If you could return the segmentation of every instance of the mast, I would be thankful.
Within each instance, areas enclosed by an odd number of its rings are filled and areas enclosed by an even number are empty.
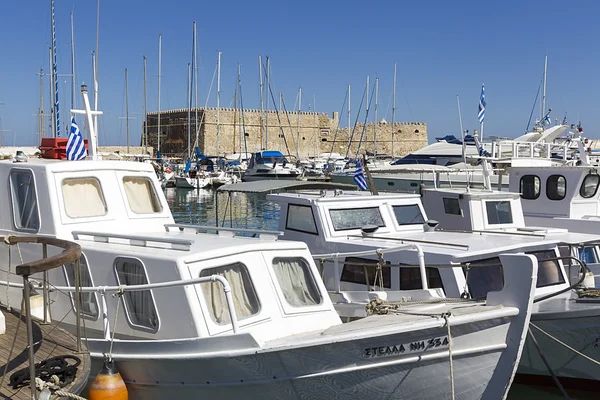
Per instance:
[[[315,127],[315,145],[314,154],[315,158],[317,157],[318,147],[318,130],[316,118],[317,114],[316,113],[316,100],[314,94],[313,96],[313,106],[312,104],[314,116],[313,117],[313,123]]]
[[[240,109],[242,108],[241,97],[241,66],[239,62],[238,64],[238,80],[236,90],[239,90],[239,97]],[[243,127],[241,125],[240,128],[240,139],[239,143],[240,155],[242,152],[242,144],[244,137]],[[241,154],[240,156],[240,161],[241,159]],[[242,114],[240,114],[241,118]]]
[[[96,87],[97,80],[96,79],[96,55],[94,51],[92,51],[92,61],[93,77],[94,87]],[[95,127],[96,130],[97,128],[97,117],[94,113],[92,120],[93,118],[93,123]],[[90,134],[90,142],[92,139],[92,131],[91,129],[89,130]],[[89,98],[88,96],[88,100],[89,102]]]
[[[217,67],[217,113],[216,136],[216,157],[219,153],[219,144],[220,124],[220,99],[221,89],[220,85],[221,73],[220,67],[221,55],[222,54],[219,50],[218,54]]]
[[[236,151],[236,146],[237,124],[237,94],[238,86],[237,88],[237,83],[236,81],[236,86],[234,90],[234,97],[233,102],[234,106],[233,123],[233,143],[232,150],[234,154]],[[238,65],[238,75],[237,79],[239,80],[239,62]]]
[[[466,149],[465,136],[465,132],[463,126],[462,116],[461,112],[459,96],[457,94],[456,99],[457,97],[457,103],[459,118],[459,124],[461,132],[462,144],[462,153],[463,161],[466,166]]]
[[[348,121],[348,138],[350,138],[351,132],[351,87],[349,83],[348,86],[348,113],[347,117]]]
[[[366,79],[366,86],[365,105],[366,103],[365,112],[365,117],[363,131],[364,132],[366,131],[366,127],[369,110],[369,76],[367,76]],[[361,141],[359,144],[359,150],[362,143],[362,133],[361,135]],[[366,145],[365,147],[365,152],[366,150]],[[357,152],[357,157],[359,156]]]
[[[162,36],[163,35],[159,34],[158,49],[158,102],[157,106],[158,110],[157,119],[157,156],[160,151],[160,137],[161,139],[160,125],[161,115],[160,110],[161,88],[161,70]]]
[[[125,83],[126,105],[126,132],[127,150],[127,154],[129,154],[130,150],[130,142],[129,121],[129,115],[128,94],[128,70],[129,69],[125,68]]]
[[[544,66],[543,81],[543,90],[542,95],[540,121],[543,127],[544,124],[544,120],[546,107],[546,90],[547,68],[547,60],[548,58],[546,53],[545,58]]]
[[[299,87],[298,100],[298,104],[297,125],[297,130],[296,151],[296,155],[299,159],[299,151],[300,131],[300,117],[301,109],[302,95],[302,91],[301,87]]]
[[[373,152],[375,157],[377,154],[377,148],[376,129],[378,121],[377,119],[378,107],[378,85],[379,81],[377,76],[376,78],[375,85],[375,106],[374,115],[373,136],[373,145],[374,143]]]
[[[191,66],[189,62],[187,72],[188,72],[187,81],[187,99],[188,107],[187,130],[187,156],[191,161],[191,109],[192,105],[191,88]]]
[[[57,63],[56,46],[55,16],[54,0],[51,0],[51,18],[52,40],[52,45],[51,49],[52,57],[52,77],[54,89],[54,112],[53,137],[60,137],[60,117],[59,108],[58,85]]]
[[[392,139],[391,146],[391,154],[393,158],[394,156],[394,144],[395,128],[394,124],[395,124],[396,99],[396,80],[397,62],[395,62],[394,65],[393,89],[393,98],[392,113],[392,117],[391,124],[392,128],[391,141]]]
[[[75,55],[74,32],[74,15],[73,10],[70,14],[71,34],[71,109],[75,109],[77,104],[76,99],[75,76]]]
[[[144,139],[143,143],[144,147],[144,153],[147,154],[147,142],[148,144],[147,127],[148,122],[147,119],[147,78],[146,80],[147,74],[147,57],[143,55],[143,93],[144,99],[143,103],[144,123]]]
[[[193,21],[193,60],[192,79],[194,83],[194,97],[195,117],[194,122],[196,137],[195,143],[197,143],[198,139],[199,128],[198,123],[198,84],[197,73],[198,69],[197,64],[197,40],[196,21]],[[190,149],[191,154],[191,148],[189,145]]]
[[[54,137],[55,128],[54,109],[54,94],[53,69],[52,47],[51,46],[48,48],[49,52],[49,71],[48,75],[49,81],[49,87],[50,91],[49,104],[50,109],[49,110],[51,122],[50,127],[51,131],[49,136]]]
[[[94,111],[98,112],[98,93],[99,89],[98,84],[98,65],[99,43],[99,31],[100,9],[100,0],[97,0],[97,10],[96,33],[95,54],[94,77]],[[94,123],[97,136],[98,132],[98,115],[97,112],[94,116]]]
[[[259,63],[259,79],[260,101],[260,106],[261,114],[260,112],[261,117],[260,136],[260,148],[263,149],[263,124],[264,112],[263,81],[262,59],[262,55],[258,55]]]
[[[266,105],[265,128],[265,148],[266,150],[269,146],[268,138],[269,136],[268,131],[269,127],[268,127],[269,105],[269,93],[271,89],[270,86],[270,60],[268,55],[266,58],[266,88],[267,92],[266,99]]]
[[[40,133],[40,143],[42,138],[46,137],[45,136],[45,127],[44,106],[43,81],[43,70],[41,67],[39,72],[40,78],[40,109],[39,113]]]

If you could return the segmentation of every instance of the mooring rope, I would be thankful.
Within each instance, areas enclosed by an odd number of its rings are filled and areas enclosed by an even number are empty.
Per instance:
[[[594,359],[580,352],[557,338],[553,336],[536,325],[530,322],[531,323],[529,324],[538,330],[542,333],[561,345],[587,360],[597,365],[600,365],[600,361]]]
[[[455,400],[455,387],[454,376],[453,361],[452,346],[452,342],[451,329],[449,319],[452,313],[448,312],[443,315],[447,327],[448,343],[449,359],[450,373],[451,395],[451,400]]]

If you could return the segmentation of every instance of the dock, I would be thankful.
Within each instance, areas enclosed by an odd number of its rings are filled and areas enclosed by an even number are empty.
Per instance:
[[[81,351],[77,353],[77,345],[75,336],[68,333],[54,324],[44,324],[34,319],[32,328],[36,364],[56,356],[65,356],[69,365],[76,365],[76,360],[80,360],[73,381],[60,389],[61,391],[79,394],[85,387],[90,373],[91,361],[85,343],[81,343]],[[20,370],[29,366],[28,357],[27,332],[26,320],[24,314],[19,321],[19,313],[14,310],[10,313],[5,307],[0,307],[0,311],[4,314],[6,325],[6,333],[0,336],[0,358],[3,362],[0,366],[0,399],[17,399],[30,400],[32,398],[28,379],[21,387],[15,389],[10,385],[11,375]]]

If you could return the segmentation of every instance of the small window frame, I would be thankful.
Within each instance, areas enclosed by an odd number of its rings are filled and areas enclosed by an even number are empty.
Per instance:
[[[386,223],[381,212],[381,209],[379,205],[374,206],[357,207],[349,208],[332,208],[328,209],[328,215],[331,222],[331,226],[335,232],[340,232],[354,230],[359,230],[364,226],[356,226],[344,228],[342,227],[336,229],[336,224],[333,217],[331,213],[338,211],[354,211],[372,209],[376,209],[378,213],[382,223],[375,225],[379,228],[386,228]]]
[[[299,232],[318,236],[319,233],[313,209],[310,205],[306,205],[294,204],[289,203],[287,207],[286,224],[285,230],[287,230]],[[295,228],[291,227],[289,223],[290,219],[290,214],[292,207],[301,208],[306,208],[310,209],[311,214],[312,218],[312,224],[314,228],[314,231],[309,231]]]
[[[130,308],[127,299],[127,294],[132,292],[125,292],[119,301],[122,301],[128,323],[134,329],[154,333],[158,332],[161,325],[161,321],[153,291],[150,289],[146,289],[149,292],[157,322],[156,327],[151,327],[134,323],[131,317]],[[122,262],[131,262],[136,263],[140,266],[145,278],[146,284],[150,284],[148,277],[146,268],[143,262],[139,258],[129,257],[116,257],[113,263],[113,270],[119,285],[125,285],[121,281],[117,267]]]
[[[391,209],[393,218],[396,224],[401,227],[406,226],[421,225],[425,222],[425,218],[422,211],[421,207],[416,202],[412,204],[392,204]],[[400,210],[401,209],[415,209],[419,211],[420,221],[416,222],[404,223],[400,223],[396,210]]]
[[[153,180],[145,175],[125,174],[121,176],[121,184],[127,210],[135,216],[144,218],[150,216],[156,216],[160,215],[164,212],[164,208],[157,191]],[[132,179],[143,179],[147,181],[151,189],[151,200],[160,208],[156,211],[146,213],[142,213],[134,211],[131,206],[129,198],[127,194],[125,180],[129,178]]]
[[[60,185],[62,200],[62,207],[65,216],[72,220],[93,219],[100,218],[104,217],[108,215],[108,205],[107,205],[102,184],[98,178],[93,176],[78,176],[74,177],[70,177],[64,178],[60,181]],[[101,198],[104,206],[104,214],[99,215],[87,216],[74,217],[70,215],[67,210],[65,198],[63,189],[64,187],[65,181],[76,180],[81,180],[84,179],[90,179],[95,180],[98,184],[100,191]]]
[[[521,176],[519,183],[519,189],[520,197],[525,200],[534,200],[538,199],[541,193],[541,180],[538,175],[528,174],[526,175]],[[524,184],[524,180],[529,178],[533,178],[534,192],[534,197],[526,197],[523,190]],[[535,191],[535,184],[537,180],[538,185],[538,189],[539,190]]]
[[[87,313],[82,309],[82,314],[85,318],[93,321],[97,321],[99,317],[100,313],[100,306],[97,293],[95,291],[90,293],[93,297],[96,305],[97,313],[94,315]],[[83,286],[86,287],[95,287],[88,260],[84,253],[82,251],[80,259],[80,263],[84,263],[86,267],[82,269],[88,276],[91,286]],[[71,282],[67,270],[67,265],[63,264],[62,268],[64,273],[65,279],[67,286],[71,287],[75,287],[75,282]],[[73,312],[75,312],[75,305],[74,292],[69,292],[69,296],[72,304]],[[75,266],[76,261],[71,263]]]
[[[588,173],[584,178],[582,181],[579,191],[579,195],[583,198],[588,199],[595,197],[598,191],[598,189],[600,185],[600,175],[592,173]],[[595,177],[593,178],[598,180],[597,181],[593,194],[589,195],[585,195],[585,187],[586,181],[591,177]]]
[[[567,182],[566,178],[562,175],[558,174],[554,174],[549,176],[546,180],[546,197],[550,200],[554,201],[558,201],[562,200],[566,197],[567,189]],[[561,196],[558,190],[558,182],[562,179],[564,183],[564,191]]]
[[[460,206],[460,202],[458,198],[448,197],[443,197],[442,200],[443,200],[444,210],[445,214],[449,215],[453,215],[462,216],[462,210]],[[458,212],[455,211],[457,210]]]
[[[24,232],[35,233],[39,232],[41,226],[41,222],[39,206],[39,197],[38,197],[36,180],[32,170],[23,168],[11,168],[9,175],[8,183],[11,196],[11,211],[13,219],[13,225],[15,230]],[[37,228],[29,228],[20,226],[17,222],[17,215],[15,207],[17,202],[15,190],[13,186],[13,174],[21,174],[26,173],[30,175],[31,180],[33,184],[35,199],[35,205],[37,216]]]
[[[341,283],[357,284],[358,285],[367,286],[367,282],[366,280],[368,277],[368,287],[371,288],[376,286],[375,277],[376,269],[378,264],[378,260],[358,257],[346,257],[342,265],[342,270],[340,278]],[[382,266],[382,269],[384,288],[392,290],[392,275],[390,262],[386,260],[386,265]],[[364,265],[353,265],[360,262],[364,262]],[[368,269],[366,278],[365,276],[364,269]]]
[[[514,223],[512,212],[512,206],[510,200],[495,200],[491,201],[484,201],[485,209],[485,220],[487,225],[492,226],[505,225],[509,225]],[[506,222],[490,222],[490,210],[489,206],[496,203],[496,207],[502,204],[508,204],[510,220]]]
[[[277,291],[282,302],[283,302],[294,311],[311,311],[322,306],[324,303],[324,296],[317,282],[310,264],[304,257],[290,256],[276,256],[271,261],[270,265],[275,278],[274,281],[277,285]],[[285,261],[294,260],[298,260],[305,265],[307,274],[314,289],[318,295],[319,301],[318,303],[297,306],[290,303],[285,296],[281,287],[281,284],[275,270],[275,263],[281,260]]]

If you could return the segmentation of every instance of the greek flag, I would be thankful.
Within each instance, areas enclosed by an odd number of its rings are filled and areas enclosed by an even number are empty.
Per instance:
[[[358,160],[356,164],[356,169],[354,174],[354,178],[353,178],[360,190],[367,190],[367,184],[363,168],[360,160]]]
[[[482,89],[481,92],[479,105],[478,110],[478,119],[480,123],[483,123],[485,118],[485,109],[486,105],[485,96],[485,92],[484,85],[482,85]]]
[[[71,122],[71,128],[67,144],[66,150],[67,156],[67,160],[82,160],[87,156],[85,147],[84,140],[76,122],[74,117],[72,117]]]

